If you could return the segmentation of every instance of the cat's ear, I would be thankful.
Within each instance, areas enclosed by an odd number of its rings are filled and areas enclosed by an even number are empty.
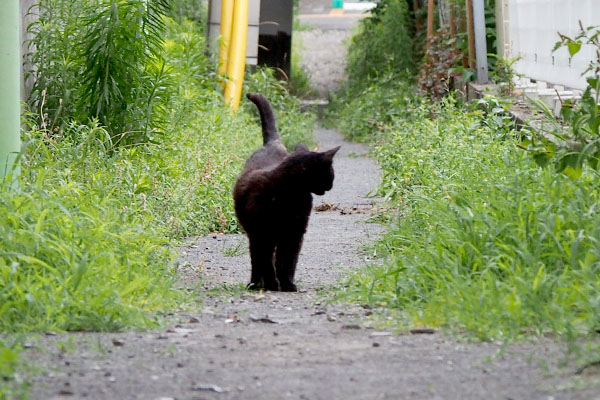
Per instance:
[[[335,155],[341,147],[342,146],[338,146],[323,153],[322,153],[324,158],[329,161],[332,161]]]
[[[309,150],[307,146],[303,143],[298,143],[295,148],[294,151],[295,152],[309,152]]]

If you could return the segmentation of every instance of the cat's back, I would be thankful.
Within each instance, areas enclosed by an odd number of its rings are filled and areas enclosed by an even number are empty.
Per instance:
[[[276,166],[287,157],[288,153],[285,147],[280,140],[275,140],[255,151],[246,161],[243,173],[244,175],[251,171],[259,169],[270,169]]]

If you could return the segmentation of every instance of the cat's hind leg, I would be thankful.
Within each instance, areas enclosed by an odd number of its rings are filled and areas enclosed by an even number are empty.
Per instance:
[[[303,234],[289,234],[284,237],[278,242],[276,252],[276,260],[275,262],[277,275],[280,285],[281,291],[295,292],[298,289],[294,283],[294,277],[299,254],[302,244],[303,238]]]
[[[277,291],[281,289],[275,273],[275,269],[273,263],[273,255],[275,248],[275,244],[263,237],[251,236],[249,234],[251,265],[251,279],[248,288],[256,290],[263,289]]]

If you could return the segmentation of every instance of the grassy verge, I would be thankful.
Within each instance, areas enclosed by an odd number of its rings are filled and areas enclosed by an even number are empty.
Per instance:
[[[231,189],[246,157],[262,144],[260,126],[253,104],[233,114],[222,104],[214,66],[204,55],[204,39],[197,24],[168,22],[168,34],[164,44],[163,98],[157,99],[155,114],[164,118],[164,132],[154,132],[150,143],[127,146],[117,145],[119,138],[111,138],[106,129],[93,122],[87,123],[72,121],[61,130],[49,132],[31,114],[23,119],[31,126],[23,135],[24,147],[19,188],[0,185],[0,327],[5,339],[0,345],[0,397],[6,396],[6,387],[18,363],[18,346],[8,345],[14,333],[38,331],[103,331],[155,327],[164,311],[184,306],[193,300],[174,287],[174,248],[179,238],[211,232],[239,232],[232,205]],[[312,144],[313,116],[299,113],[299,104],[268,70],[261,70],[247,78],[247,90],[259,90],[273,101],[285,143],[291,147],[301,140]]]
[[[374,107],[375,115],[370,114],[368,103],[374,98],[387,97],[387,84],[375,85],[363,96],[357,96],[342,113],[355,113],[354,119],[343,119],[342,127],[350,137],[362,137],[374,143],[374,153],[383,169],[383,181],[380,192],[396,204],[400,211],[392,216],[389,231],[376,247],[385,257],[382,265],[368,267],[351,277],[343,295],[360,302],[385,307],[394,312],[398,326],[439,326],[469,334],[483,340],[515,338],[525,335],[553,333],[566,339],[581,335],[596,337],[600,328],[600,215],[597,205],[600,195],[597,173],[591,169],[586,169],[580,179],[574,180],[551,169],[541,169],[528,154],[519,148],[509,128],[500,129],[480,112],[466,110],[450,100],[438,105],[429,103],[401,90],[393,96],[399,104],[382,108]],[[363,136],[364,121],[377,128],[368,130],[369,136]],[[387,111],[382,119],[377,112],[382,109]]]

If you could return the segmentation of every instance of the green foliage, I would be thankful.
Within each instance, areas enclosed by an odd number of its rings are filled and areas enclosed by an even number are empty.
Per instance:
[[[14,374],[19,358],[19,354],[0,339],[0,382],[4,381],[10,378]],[[0,392],[0,399],[1,397],[1,390]]]
[[[28,43],[30,51],[27,55],[26,59],[31,69],[30,73],[35,81],[28,102],[31,107],[39,116],[41,125],[54,135],[60,133],[61,127],[77,114],[76,102],[78,97],[76,90],[80,78],[81,60],[76,51],[77,40],[83,33],[78,21],[87,11],[86,3],[79,1],[57,0],[40,0],[36,8],[28,10],[37,15],[36,21],[27,27],[28,32],[35,37]]]
[[[535,133],[524,143],[532,153],[536,161],[542,166],[553,165],[556,170],[576,179],[582,174],[583,166],[587,164],[598,171],[600,167],[600,27],[589,27],[585,29],[581,26],[581,31],[574,40],[561,34],[561,41],[557,43],[555,50],[561,47],[567,47],[570,55],[575,56],[584,44],[593,46],[596,53],[596,59],[591,60],[587,69],[584,73],[591,73],[586,79],[587,87],[579,101],[575,102],[571,99],[562,102],[561,113],[562,121],[557,120],[553,114],[543,102],[537,100],[534,104],[552,124],[551,129],[545,132],[541,131],[542,135]]]
[[[130,0],[126,1],[110,0],[96,5],[82,21],[83,31],[81,54],[86,55],[83,59],[77,107],[80,113],[77,117],[79,121],[86,122],[85,118],[97,118],[114,136],[119,135],[118,141],[127,144],[153,140],[151,129],[156,126],[153,122],[152,116],[154,101],[162,96],[163,82],[165,71],[160,59],[164,32],[164,23],[162,17],[168,9],[168,0]]]
[[[181,24],[185,22],[186,19],[196,22],[201,27],[206,26],[207,20],[208,3],[207,0],[171,0],[170,5],[169,16],[177,22]]]
[[[386,217],[393,220],[385,237],[376,244],[377,253],[383,256],[383,263],[369,266],[353,275],[341,295],[358,302],[386,307],[393,311],[398,324],[441,326],[473,335],[481,339],[514,338],[522,335],[554,332],[567,338],[580,334],[593,335],[598,331],[600,318],[600,215],[597,211],[600,191],[596,176],[590,168],[583,168],[580,179],[575,181],[546,169],[540,169],[526,152],[519,148],[513,123],[505,117],[506,104],[489,97],[479,105],[484,110],[464,111],[450,97],[437,105],[412,96],[413,87],[405,82],[390,89],[390,81],[371,83],[372,90],[338,112],[347,117],[340,122],[346,131],[360,134],[367,130],[383,172],[380,194],[398,206],[398,215]],[[401,101],[385,103],[387,94]]]
[[[513,65],[521,58],[518,57],[508,59],[491,53],[490,57],[496,59],[495,67],[491,72],[491,78],[497,86],[501,95],[506,96],[512,96],[515,85],[514,78],[521,75],[514,70]]]
[[[335,123],[336,127],[350,139],[360,141],[377,140],[383,132],[394,119],[407,117],[416,105],[424,101],[413,93],[413,87],[408,78],[389,73],[381,76],[359,91],[355,88],[352,92],[348,89],[337,94],[330,94],[330,104],[327,117],[329,124]]]
[[[19,348],[16,343],[9,343],[0,339],[0,400],[11,399],[26,399],[27,385],[22,382],[16,377],[16,373],[19,366],[20,359],[19,354]]]
[[[413,71],[415,64],[413,42],[413,31],[412,24],[409,18],[406,0],[385,0],[379,2],[372,11],[370,16],[365,18],[361,21],[358,33],[353,37],[348,51],[347,64],[347,71],[350,88],[358,87],[358,91],[363,88],[369,77],[374,77],[380,74],[395,73],[403,75],[408,71]]]
[[[0,186],[0,329],[4,331],[59,330],[112,330],[135,326],[148,327],[156,324],[157,312],[171,308],[184,301],[183,294],[173,289],[172,239],[211,232],[238,232],[239,228],[233,211],[231,190],[247,156],[261,144],[260,125],[245,112],[233,113],[223,105],[214,65],[205,56],[202,28],[190,21],[182,25],[166,20],[166,36],[159,53],[170,86],[165,90],[170,94],[151,107],[159,108],[167,123],[164,135],[156,136],[152,142],[132,145],[119,144],[98,121],[83,125],[74,121],[64,124],[60,134],[38,125],[37,117],[28,114],[24,120],[30,127],[23,135],[24,146],[20,188]],[[279,112],[281,129],[287,142],[311,141],[313,117],[298,113],[298,104],[268,70],[261,70],[249,79],[249,86],[266,94]]]
[[[90,182],[73,182],[65,179],[65,174],[59,173],[56,177],[40,172],[34,183],[24,184],[18,192],[4,189],[0,192],[3,206],[0,210],[2,214],[0,264],[0,330],[7,331],[54,329],[67,330],[113,330],[129,326],[147,326],[153,323],[147,312],[162,309],[174,301],[176,295],[168,290],[172,282],[167,266],[171,256],[164,247],[165,241],[132,213],[122,212],[116,200],[107,187],[99,187],[92,174]]]
[[[156,100],[165,95],[165,69],[160,57],[164,32],[163,16],[168,10],[168,0],[103,0],[96,2],[53,0],[42,0],[39,5],[39,19],[30,26],[28,31],[35,36],[31,43],[34,50],[29,58],[32,65],[35,82],[29,102],[33,109],[40,110],[42,125],[48,125],[53,133],[58,132],[73,119],[86,124],[90,119],[97,118],[108,130],[116,143],[127,144],[154,140],[153,130],[163,127],[161,121],[153,115]]]

